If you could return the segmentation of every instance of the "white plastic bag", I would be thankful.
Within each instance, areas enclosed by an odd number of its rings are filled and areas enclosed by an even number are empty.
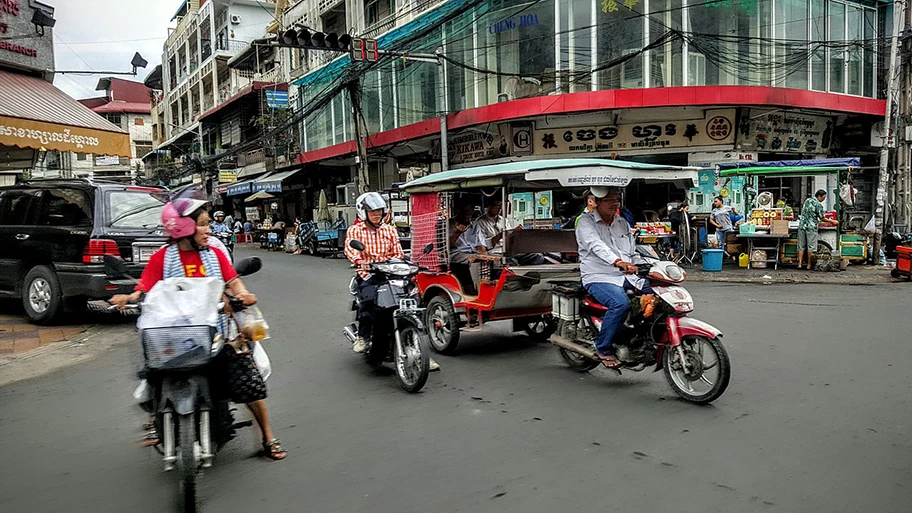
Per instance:
[[[264,381],[271,375],[271,363],[267,354],[261,343],[251,343],[253,358]]]
[[[218,315],[218,305],[224,289],[224,283],[216,278],[182,278],[168,278],[157,283],[149,292],[143,302],[142,312],[136,324],[140,330],[149,328],[183,326],[216,326]]]
[[[855,202],[855,197],[856,191],[853,185],[847,183],[840,186],[840,197],[844,204],[848,206],[853,206]]]
[[[877,232],[876,225],[876,221],[874,216],[872,216],[868,223],[865,226],[863,231],[867,232],[865,233],[873,234]]]

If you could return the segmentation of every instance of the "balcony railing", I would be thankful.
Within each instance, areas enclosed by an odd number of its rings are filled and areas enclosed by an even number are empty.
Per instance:
[[[242,167],[253,164],[265,162],[266,158],[264,150],[256,150],[250,152],[239,154],[237,159],[237,163],[238,167]]]
[[[227,53],[232,54],[232,55],[245,49],[249,44],[248,42],[233,40],[217,39],[215,47],[216,52]]]
[[[384,19],[378,21],[367,27],[361,36],[368,38],[377,36],[395,27],[396,25],[396,15],[391,15]]]
[[[173,46],[188,29],[196,24],[197,20],[197,12],[191,12],[191,13],[181,18],[176,27],[169,35],[166,41],[166,47],[169,48]]]
[[[215,30],[217,31],[227,24],[228,18],[228,9],[226,9],[216,18],[215,23]]]

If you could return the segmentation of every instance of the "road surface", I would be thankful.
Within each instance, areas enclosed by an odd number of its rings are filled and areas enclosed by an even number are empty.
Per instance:
[[[269,402],[275,429],[291,453],[287,461],[271,462],[255,456],[258,434],[250,428],[228,446],[200,482],[205,511],[232,512],[564,512],[587,511],[750,512],[905,512],[912,497],[912,442],[909,437],[912,376],[910,285],[902,283],[883,287],[691,285],[697,303],[695,316],[722,328],[734,368],[730,390],[712,406],[698,407],[677,400],[660,373],[626,373],[621,377],[599,369],[583,376],[567,369],[553,346],[535,343],[496,324],[485,334],[465,334],[458,357],[437,357],[444,371],[432,375],[423,393],[411,396],[400,390],[393,376],[376,376],[344,343],[339,329],[350,320],[347,262],[250,250],[265,259],[264,271],[247,279],[273,329],[268,348],[274,367]],[[162,473],[156,453],[136,447],[144,417],[131,403],[137,347],[121,345],[93,360],[43,377],[0,388],[0,509],[7,513],[74,512],[174,512],[177,476]]]

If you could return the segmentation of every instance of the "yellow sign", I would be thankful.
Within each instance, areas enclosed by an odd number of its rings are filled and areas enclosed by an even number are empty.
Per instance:
[[[237,175],[236,171],[232,170],[219,170],[219,183],[232,183],[237,181]]]
[[[704,119],[598,126],[590,126],[571,128],[535,128],[533,139],[534,146],[533,153],[537,155],[573,154],[605,152],[634,151],[650,152],[654,150],[666,148],[684,148],[704,146],[733,145],[735,134],[734,125],[735,109],[721,109],[707,112]]]
[[[132,157],[129,134],[122,132],[112,132],[9,117],[0,116],[0,144],[10,146],[43,150],[54,150],[66,152],[89,153],[96,155],[118,156],[128,158]]]

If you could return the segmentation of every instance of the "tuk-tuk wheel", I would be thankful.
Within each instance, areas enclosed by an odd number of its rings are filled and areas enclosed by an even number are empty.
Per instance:
[[[313,241],[309,241],[307,245],[307,250],[308,254],[312,256],[316,256],[317,252],[315,244]]]
[[[459,329],[459,318],[449,298],[439,295],[428,300],[426,311],[426,321],[430,342],[434,350],[442,354],[453,354],[458,344],[460,334]]]
[[[551,315],[547,315],[529,321],[524,328],[528,336],[539,342],[548,342],[550,337],[556,330],[557,324]]]

